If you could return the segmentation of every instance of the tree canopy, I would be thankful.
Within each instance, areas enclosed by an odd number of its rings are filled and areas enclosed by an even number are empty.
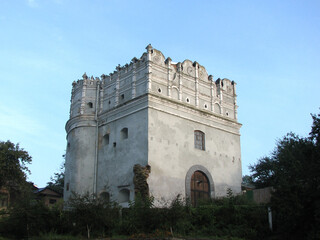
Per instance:
[[[65,165],[63,162],[60,167],[60,172],[56,173],[54,173],[54,177],[51,177],[50,179],[51,181],[47,183],[47,187],[48,187],[57,192],[63,195],[64,187],[64,179],[65,173],[64,175],[65,169]]]
[[[20,148],[19,144],[15,144],[9,141],[3,142],[5,141],[0,141],[0,188],[6,187],[9,190],[16,188],[22,184],[26,182],[26,173],[31,173],[26,165],[26,164],[30,164],[32,160],[31,156],[22,148]]]
[[[272,186],[275,190],[272,196],[271,205],[276,214],[275,218],[277,230],[283,234],[287,234],[292,239],[303,239],[320,237],[320,232],[319,228],[320,224],[320,160],[320,114],[316,115],[311,115],[313,119],[313,123],[308,137],[303,138],[298,136],[293,133],[289,133],[284,137],[278,141],[274,150],[270,156],[261,158],[256,164],[250,166],[254,183],[258,188],[263,187]]]

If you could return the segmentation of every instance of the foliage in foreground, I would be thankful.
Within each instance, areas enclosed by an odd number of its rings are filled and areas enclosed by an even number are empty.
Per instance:
[[[274,221],[275,231],[284,239],[320,239],[320,143],[320,114],[316,115],[312,115],[313,121],[312,128],[308,138],[302,138],[292,133],[288,134],[277,142],[275,149],[269,157],[265,157],[259,160],[258,163],[250,167],[252,172],[252,177],[256,186],[261,187],[273,186],[276,191],[272,194],[271,205],[274,215]]]
[[[63,195],[64,185],[65,167],[65,163],[63,162],[60,167],[59,172],[55,173],[54,172],[54,176],[50,178],[50,182],[47,182],[47,187]]]
[[[4,187],[11,192],[12,190],[19,191],[21,186],[26,184],[26,173],[30,172],[26,164],[30,164],[32,160],[31,156],[22,148],[20,148],[19,144],[15,144],[9,141],[3,142],[5,141],[0,141],[0,189]]]
[[[0,218],[0,235],[10,237],[24,238],[32,236],[45,239],[46,235],[58,236],[62,234],[83,237],[110,237],[116,235],[125,235],[134,238],[163,238],[185,236],[193,236],[210,237],[214,236],[222,238],[226,236],[242,239],[261,239],[269,235],[267,217],[267,211],[265,206],[258,206],[245,200],[243,196],[230,196],[224,199],[213,200],[202,204],[195,208],[185,203],[179,196],[166,207],[162,208],[156,208],[153,204],[153,198],[144,199],[137,197],[135,201],[130,203],[130,208],[121,208],[115,204],[103,201],[91,195],[79,196],[75,195],[71,200],[68,206],[70,210],[62,210],[58,208],[47,208],[40,202],[35,203],[32,199],[26,200],[23,204],[17,205],[9,210],[9,215]]]

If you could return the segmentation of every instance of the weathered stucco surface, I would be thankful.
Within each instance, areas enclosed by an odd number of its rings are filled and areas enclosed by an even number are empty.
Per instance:
[[[155,103],[150,103],[149,114],[149,163],[152,167],[152,173],[149,181],[153,196],[160,197],[171,198],[180,194],[184,196],[186,192],[185,183],[187,173],[190,168],[195,165],[200,165],[209,171],[213,179],[214,191],[210,197],[225,196],[227,188],[231,188],[235,192],[240,192],[241,174],[240,143],[240,136],[235,133],[217,129],[215,123],[210,115],[206,116],[198,112],[188,112],[187,106],[169,107],[161,101],[155,102],[159,99],[154,99]],[[194,148],[194,130],[200,130],[205,133],[205,150],[202,150]],[[226,128],[229,127],[226,120]]]
[[[151,165],[151,171],[147,180],[150,194],[154,196],[158,202],[171,200],[179,194],[185,197],[190,197],[190,183],[192,175],[195,171],[200,171],[207,176],[210,186],[210,197],[225,196],[228,187],[236,193],[241,191],[241,158],[239,129],[242,125],[237,122],[236,83],[227,79],[218,79],[214,81],[212,75],[208,76],[205,68],[197,63],[188,60],[174,64],[170,58],[165,59],[162,53],[148,45],[147,50],[139,59],[135,58],[124,66],[118,66],[115,72],[95,78],[83,74],[83,79],[73,83],[70,112],[70,118],[66,125],[67,143],[65,185],[65,201],[69,198],[72,191],[82,194],[88,192],[115,200],[124,206],[128,206],[128,201],[134,199],[135,188],[133,167],[137,164],[144,166]],[[195,148],[195,131],[201,131],[204,135],[204,150]]]

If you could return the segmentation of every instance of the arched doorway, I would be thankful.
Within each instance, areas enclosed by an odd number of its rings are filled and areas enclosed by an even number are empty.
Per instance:
[[[185,183],[186,199],[188,199],[191,203],[192,201],[196,203],[199,198],[199,194],[201,199],[202,195],[203,197],[207,198],[214,198],[215,196],[214,182],[212,177],[210,173],[207,169],[207,168],[201,165],[192,165],[194,166],[190,167],[186,174]],[[197,180],[197,176],[204,176],[204,181],[202,181],[202,183],[208,183],[206,184],[201,184],[199,181],[199,186],[197,186],[195,190],[199,189],[200,191],[201,187],[207,186],[210,189],[207,191],[202,191],[203,193],[202,194],[198,192],[198,194],[194,193],[198,191],[192,191],[192,194],[190,189],[194,189],[195,185],[194,185],[198,180],[201,181],[201,178]],[[196,201],[191,199],[193,194],[193,199],[196,199]],[[195,175],[196,172],[200,172],[196,174]],[[192,186],[193,183],[193,188]],[[203,190],[205,189],[204,187]],[[207,192],[206,194],[204,193]]]
[[[210,184],[207,176],[201,171],[195,171],[192,176],[191,179],[191,202],[193,206],[197,206],[199,202],[199,201],[209,199],[210,197]]]

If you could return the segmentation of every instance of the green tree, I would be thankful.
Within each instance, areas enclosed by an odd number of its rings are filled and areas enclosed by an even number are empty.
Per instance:
[[[275,190],[272,196],[271,203],[272,208],[275,213],[275,223],[276,231],[282,235],[281,237],[293,239],[315,239],[320,238],[320,233],[319,229],[320,223],[320,159],[319,142],[320,114],[312,115],[313,123],[311,131],[308,138],[302,138],[292,133],[288,134],[277,142],[276,146],[270,157],[265,157],[259,160],[257,164],[250,166],[255,185],[259,187],[273,186]]]
[[[118,224],[119,216],[119,210],[114,203],[110,202],[106,199],[101,198],[97,198],[95,194],[91,194],[80,195],[73,193],[67,204],[70,209],[70,220],[74,224],[76,233],[86,234],[89,239],[93,235],[105,237],[105,235],[112,235],[112,229]]]
[[[5,187],[10,191],[13,189],[19,188],[19,186],[26,184],[26,173],[30,173],[29,169],[27,168],[26,164],[30,164],[32,160],[31,156],[24,149],[19,147],[19,144],[15,144],[9,141],[5,141],[7,142],[0,141],[0,188]]]
[[[56,173],[54,173],[54,176],[50,178],[51,181],[47,183],[47,187],[48,187],[57,192],[63,195],[64,187],[64,183],[65,169],[65,165],[63,162],[60,167],[60,172]]]
[[[245,184],[253,184],[253,177],[248,175],[244,175],[242,178],[242,183]]]
[[[251,165],[250,164],[249,168],[252,173],[251,178],[254,185],[258,188],[262,188],[272,186],[274,185],[274,175],[275,163],[273,158],[271,157],[264,157],[260,159],[259,159],[257,164]]]

